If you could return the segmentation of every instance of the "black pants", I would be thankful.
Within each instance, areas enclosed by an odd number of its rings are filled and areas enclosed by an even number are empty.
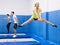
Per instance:
[[[33,18],[34,20],[38,20],[38,18]]]
[[[17,28],[17,24],[15,22],[14,27],[15,30]]]
[[[10,26],[11,22],[10,21],[7,25],[7,28],[9,34]]]

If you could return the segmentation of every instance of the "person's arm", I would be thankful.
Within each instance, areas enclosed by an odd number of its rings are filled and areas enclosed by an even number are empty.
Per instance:
[[[32,14],[33,16],[34,14],[34,9]]]
[[[16,16],[15,19],[18,25],[18,21]]]
[[[40,9],[40,19],[42,16],[42,9]]]

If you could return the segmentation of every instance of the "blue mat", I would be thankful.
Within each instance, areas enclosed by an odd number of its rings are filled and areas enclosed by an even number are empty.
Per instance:
[[[0,43],[0,45],[42,45],[36,42],[32,42],[34,41],[30,42],[6,42]]]
[[[2,42],[4,43],[0,42],[0,45],[41,45],[37,42],[35,41],[30,41],[28,42]],[[17,39],[21,38],[19,39],[24,38],[32,38],[30,36],[24,35],[17,35],[17,37],[15,38],[13,38],[13,35],[0,35],[0,39]]]
[[[14,39],[13,36],[14,35],[9,35],[5,36],[0,36],[0,39]],[[16,39],[19,38],[32,38],[26,35],[17,35]]]

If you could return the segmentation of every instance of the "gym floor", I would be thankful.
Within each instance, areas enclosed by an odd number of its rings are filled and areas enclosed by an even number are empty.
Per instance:
[[[17,37],[15,38],[11,37],[14,35],[12,34],[0,34],[0,45],[55,45],[53,44],[49,44],[48,42],[44,42],[42,39],[41,42],[27,35],[28,34],[20,33],[22,34],[17,34]]]
[[[0,34],[0,45],[55,45],[57,44],[50,43],[42,39],[39,40],[41,41],[35,40],[37,39],[30,37],[32,36],[28,36],[28,34],[20,33],[22,34],[17,34],[17,37],[15,38],[11,37],[14,35],[12,34]]]
[[[31,37],[30,37],[25,34],[17,34],[17,37],[15,38],[11,37],[14,35],[12,34],[0,34],[0,45],[40,45],[40,42],[36,40]]]

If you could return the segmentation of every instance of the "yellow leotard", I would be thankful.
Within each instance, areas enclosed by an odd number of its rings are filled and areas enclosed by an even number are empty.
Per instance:
[[[36,9],[35,9],[33,13],[32,18],[33,18],[37,19],[40,15],[40,11],[39,8],[37,12]]]

